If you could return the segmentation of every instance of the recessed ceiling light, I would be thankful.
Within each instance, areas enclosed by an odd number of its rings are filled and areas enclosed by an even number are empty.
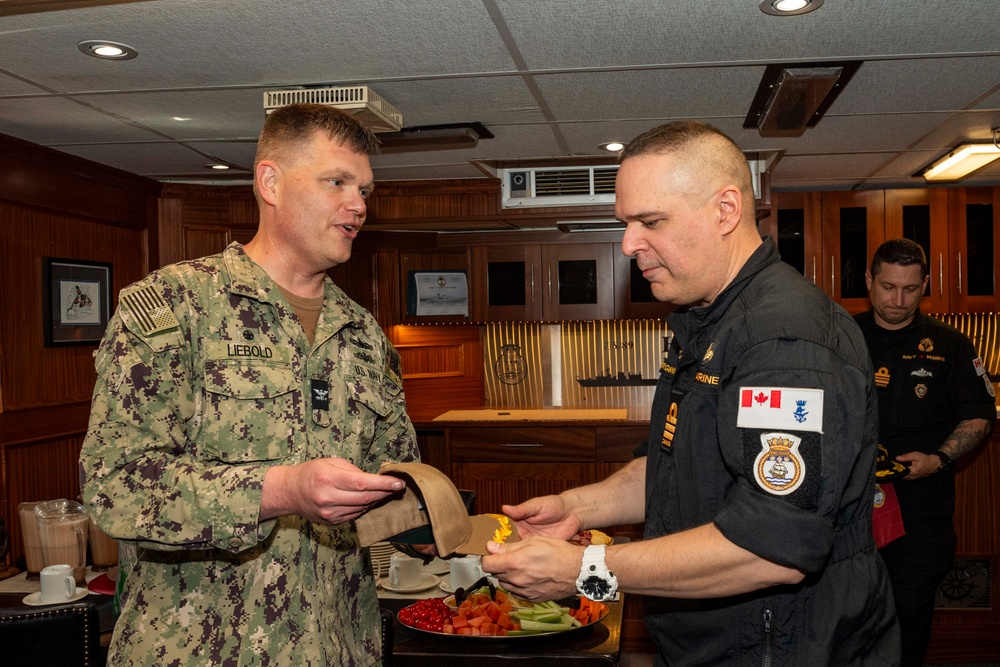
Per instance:
[[[214,163],[205,165],[206,168],[217,170],[229,170],[230,166],[224,164]]]
[[[103,40],[88,40],[79,43],[78,48],[81,52],[94,57],[113,60],[126,60],[135,58],[139,52],[134,48],[124,44]]]
[[[766,14],[777,16],[787,16],[804,14],[814,11],[823,5],[824,0],[763,0],[759,5],[759,9]]]
[[[607,142],[599,145],[599,148],[607,151],[616,152],[621,150],[624,148],[624,144],[620,142]]]
[[[188,121],[192,119],[189,117],[185,117],[173,116],[172,119],[179,122]]]

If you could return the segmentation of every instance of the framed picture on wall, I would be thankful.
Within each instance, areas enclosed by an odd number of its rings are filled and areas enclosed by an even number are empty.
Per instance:
[[[70,345],[94,344],[100,341],[109,322],[111,309],[112,264],[108,263],[45,257],[43,261],[43,302],[44,340],[47,347]]]

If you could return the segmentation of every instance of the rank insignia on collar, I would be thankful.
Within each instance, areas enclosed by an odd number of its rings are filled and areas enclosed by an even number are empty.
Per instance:
[[[310,385],[312,404],[313,410],[329,410],[329,383],[325,380],[313,378],[310,381]]]
[[[928,353],[933,351],[934,347],[932,340],[929,338],[925,338],[920,341],[918,345],[918,349],[922,352]]]
[[[925,397],[927,392],[927,385],[923,384],[924,383],[920,383],[914,386],[914,390],[917,397],[921,399]]]
[[[805,465],[798,451],[802,439],[789,433],[761,433],[762,452],[755,459],[754,466],[756,483],[765,491],[774,495],[787,495],[799,488],[805,477]]]

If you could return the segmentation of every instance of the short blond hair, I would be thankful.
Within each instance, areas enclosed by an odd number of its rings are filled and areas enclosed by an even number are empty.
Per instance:
[[[337,108],[321,104],[297,103],[278,108],[267,116],[258,140],[254,164],[254,172],[261,161],[284,158],[307,142],[318,132],[322,132],[330,139],[345,143],[355,152],[370,155],[377,154],[381,145],[372,131],[351,115]],[[253,191],[257,194],[256,178]]]

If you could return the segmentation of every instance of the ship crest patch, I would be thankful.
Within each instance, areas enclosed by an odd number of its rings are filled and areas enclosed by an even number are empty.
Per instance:
[[[875,484],[875,490],[873,506],[875,508],[879,508],[883,506],[885,502],[885,494],[879,484]]]
[[[918,383],[920,384],[915,385],[914,390],[917,397],[921,399],[925,397],[927,393],[927,385],[922,383]]]
[[[771,494],[781,496],[789,494],[799,488],[805,477],[805,464],[798,451],[802,438],[786,433],[764,433],[760,435],[762,450],[755,459],[754,465],[756,482],[765,491]]]

